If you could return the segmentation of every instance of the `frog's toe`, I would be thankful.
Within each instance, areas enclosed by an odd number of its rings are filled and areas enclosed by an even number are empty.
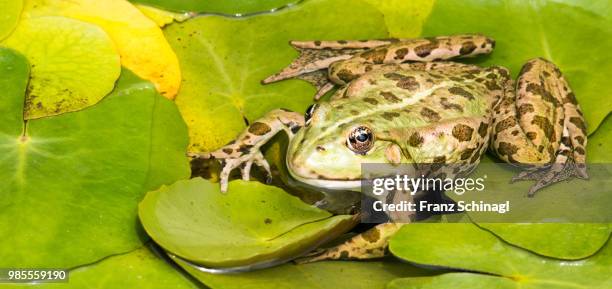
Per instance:
[[[581,179],[588,178],[583,170],[581,165],[577,164],[570,160],[564,163],[554,163],[548,167],[537,170],[527,171],[522,172],[513,178],[511,182],[523,180],[535,180],[536,182],[529,190],[527,195],[532,198],[537,191],[545,187],[561,181],[568,180],[574,177],[583,178]]]

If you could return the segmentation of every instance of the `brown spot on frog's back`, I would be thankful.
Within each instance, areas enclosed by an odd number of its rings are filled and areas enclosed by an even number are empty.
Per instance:
[[[364,98],[363,100],[366,102],[373,105],[377,105],[378,103],[378,101],[376,99],[368,97]]]
[[[578,117],[570,117],[569,121],[575,125],[577,127],[585,134],[586,134],[586,125],[583,120],[582,118]]]
[[[467,141],[471,140],[474,129],[471,127],[467,125],[463,124],[458,124],[454,126],[452,130],[452,134],[457,140],[462,141]]]
[[[464,97],[470,100],[474,100],[474,96],[468,91],[461,87],[455,86],[453,87],[448,88],[448,90],[450,93]]]
[[[381,91],[379,94],[386,100],[393,103],[396,103],[401,101],[401,99],[396,96],[396,95],[389,91]]]
[[[425,107],[423,108],[422,108],[420,112],[421,116],[422,116],[428,119],[428,121],[433,122],[441,121],[440,120],[441,118],[439,114],[435,111],[429,108]]]
[[[393,118],[401,116],[400,115],[400,114],[396,112],[384,112],[382,115],[382,117],[389,121],[393,120]]]
[[[248,128],[248,132],[259,136],[264,135],[269,132],[271,131],[271,130],[270,126],[264,123],[260,122],[255,122]]]
[[[424,141],[424,139],[418,132],[414,132],[414,134],[413,132],[409,138],[408,143],[408,144],[413,147],[417,147],[421,146]]]

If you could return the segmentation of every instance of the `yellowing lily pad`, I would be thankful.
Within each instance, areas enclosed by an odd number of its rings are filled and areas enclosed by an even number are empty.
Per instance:
[[[212,268],[245,266],[292,259],[307,252],[323,242],[330,240],[352,228],[356,220],[353,216],[345,215],[333,216],[327,212],[308,205],[278,188],[255,182],[234,181],[230,183],[228,193],[224,194],[219,191],[219,185],[200,178],[196,178],[186,181],[180,181],[174,184],[149,193],[139,205],[139,214],[143,225],[148,234],[159,244],[168,251],[190,261]]]
[[[177,58],[165,39],[162,32],[156,23],[146,17],[135,7],[126,0],[79,0],[73,1],[51,0],[29,0],[24,10],[24,15],[32,18],[49,15],[56,15],[74,18],[100,26],[112,39],[121,57],[121,64],[141,77],[154,83],[159,93],[170,99],[174,98],[179,88],[181,75]]]
[[[14,29],[17,25],[21,14],[23,4],[23,0],[0,0],[0,11],[3,11],[0,14],[0,41],[9,35]]]
[[[0,49],[0,156],[0,223],[0,268],[69,268],[93,262],[110,255],[125,252],[141,246],[145,237],[138,225],[136,206],[145,192],[189,176],[189,168],[185,153],[187,142],[186,129],[173,103],[157,94],[152,84],[138,78],[125,69],[115,91],[96,105],[80,111],[47,118],[29,120],[25,125],[22,116],[25,90],[28,78],[28,65],[24,58],[9,49]]]
[[[184,22],[168,25],[164,32],[179,58],[183,73],[183,83],[176,101],[189,128],[192,151],[208,151],[216,149],[234,138],[245,126],[245,119],[251,122],[272,109],[285,108],[302,112],[311,103],[315,90],[310,84],[299,80],[291,80],[264,86],[260,84],[261,80],[285,67],[298,53],[288,44],[288,40],[351,39],[383,38],[387,36],[383,15],[372,6],[359,0],[314,0],[274,13],[239,19],[215,16],[197,17]],[[334,17],[328,17],[333,12]]]
[[[391,289],[406,288],[435,289],[458,288],[514,288],[537,289],[578,288],[603,289],[612,287],[612,247],[609,241],[596,255],[589,258],[575,261],[566,261],[546,258],[508,244],[491,234],[471,224],[417,224],[403,227],[390,241],[390,251],[396,256],[409,262],[484,273],[488,276],[475,273],[446,274],[430,278],[400,279],[392,282],[386,287]]]
[[[79,110],[95,104],[111,91],[120,73],[120,66],[119,57],[112,42],[105,32],[95,25],[63,17],[50,16],[22,20],[14,32],[1,44],[13,48],[26,56],[31,64],[31,77],[26,97],[24,116],[27,120]]]
[[[609,73],[612,69],[612,59],[609,52],[612,48],[612,29],[610,29],[610,3],[605,1],[507,1],[499,0],[491,1],[469,0],[467,1],[436,1],[430,16],[424,24],[423,34],[428,36],[446,34],[473,32],[482,33],[496,39],[496,48],[492,55],[476,62],[486,65],[502,65],[508,67],[516,75],[526,60],[537,57],[544,57],[556,63],[565,74],[584,112],[589,133],[593,133],[612,109],[612,92],[612,88],[609,84]]]

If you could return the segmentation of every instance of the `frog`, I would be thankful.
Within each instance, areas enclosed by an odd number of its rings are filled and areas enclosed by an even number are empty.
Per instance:
[[[494,39],[480,34],[457,35],[407,39],[317,41],[293,41],[289,43],[301,53],[289,66],[261,81],[266,84],[293,78],[304,79],[319,88],[314,97],[317,102],[309,107],[305,114],[285,109],[275,109],[251,123],[234,141],[212,152],[194,152],[191,157],[221,160],[220,189],[226,192],[231,171],[240,167],[243,180],[249,180],[253,164],[262,168],[271,177],[270,166],[259,149],[281,130],[289,137],[289,143],[286,155],[286,166],[291,176],[299,182],[316,188],[336,190],[359,190],[362,179],[361,165],[369,163],[402,164],[436,163],[443,164],[459,164],[464,170],[445,172],[450,178],[470,172],[488,150],[500,160],[521,168],[513,180],[535,180],[526,196],[532,197],[543,187],[572,178],[587,179],[586,156],[587,132],[583,114],[574,94],[561,70],[552,62],[543,58],[533,58],[524,64],[516,81],[511,76],[509,69],[499,66],[483,67],[454,60],[490,54],[496,45]],[[330,259],[365,259],[383,256],[390,237],[406,223],[392,222],[382,223],[338,245],[308,256],[307,262]],[[326,101],[320,97],[337,88]]]

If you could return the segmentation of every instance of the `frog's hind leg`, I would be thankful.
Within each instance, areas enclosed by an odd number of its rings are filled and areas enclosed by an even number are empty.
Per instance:
[[[495,116],[493,124],[493,138],[491,144],[491,148],[501,159],[510,163],[531,166],[512,180],[536,180],[535,184],[530,188],[528,195],[533,196],[536,191],[548,185],[573,177],[588,178],[586,170],[586,126],[579,106],[567,82],[558,68],[549,61],[540,58],[529,61],[525,64],[520,74],[515,94],[511,79],[505,86],[503,97],[495,108]]]
[[[330,48],[332,41],[323,41],[324,45],[314,45],[322,43],[321,41],[310,41],[306,42],[290,42],[298,50],[300,54],[291,64],[275,74],[268,77],[262,81],[263,85],[291,78],[296,78],[304,80],[314,85],[318,91],[314,98],[318,99],[333,88],[334,84],[330,82],[327,76],[327,69],[331,63],[349,58],[353,55],[364,50],[366,48],[352,48],[347,46],[342,48]]]
[[[353,259],[368,259],[384,257],[389,239],[405,224],[397,223],[384,223],[376,226],[363,233],[357,235],[343,243],[334,247],[329,248],[316,251],[294,261],[297,263],[308,263],[326,260]]]
[[[349,59],[333,62],[329,68],[329,79],[336,84],[343,85],[353,80],[367,72],[373,69],[374,65],[389,64],[398,64],[408,62],[427,62],[457,58],[473,57],[478,55],[490,53],[494,47],[495,43],[493,39],[480,35],[455,35],[453,36],[444,36],[428,38],[408,39],[402,39],[392,43],[357,53]]]

